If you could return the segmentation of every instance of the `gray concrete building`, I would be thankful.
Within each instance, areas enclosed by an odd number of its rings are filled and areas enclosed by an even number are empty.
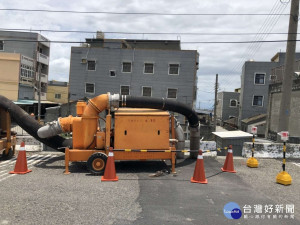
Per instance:
[[[41,100],[46,100],[47,83],[48,81],[49,64],[50,44],[48,39],[38,33],[28,32],[2,31],[0,31],[0,52],[15,53],[20,53],[21,55],[20,77],[18,99],[21,100],[37,100],[38,98],[37,89],[39,80],[38,69],[40,65],[41,77]]]
[[[234,118],[238,118],[239,114],[239,107],[240,99],[239,101],[240,95],[240,93],[236,92],[219,92],[217,95],[217,113],[216,111],[217,120],[218,124],[223,125],[223,122],[229,119]]]
[[[281,132],[278,128],[279,120],[279,116],[280,106],[282,95],[282,82],[284,71],[284,66],[280,66],[272,69],[272,80],[270,81],[269,94],[269,101],[267,119],[267,123],[266,136],[271,139],[275,140],[280,141],[280,139],[276,133]],[[300,75],[299,77],[300,71],[300,59],[294,63],[294,71],[296,72],[293,77],[291,101],[290,117],[289,122],[289,132],[290,138],[289,142],[300,143]]]
[[[271,79],[273,79],[272,73],[272,69],[280,66],[284,64],[285,58],[285,53],[277,53],[271,60],[270,62],[261,62],[249,61],[245,62],[242,69],[241,80],[240,108],[239,109],[239,125],[243,119],[255,116],[261,114],[267,114],[268,102],[269,84]],[[296,53],[296,59],[300,59],[300,53]]]
[[[71,52],[70,75],[69,79],[70,91],[70,99],[74,100],[93,97],[107,92],[118,93],[124,95],[143,96],[165,98],[177,100],[190,106],[194,106],[196,98],[197,84],[197,72],[199,61],[199,56],[197,50],[181,50],[180,41],[166,40],[132,40],[126,39],[122,40],[116,39],[104,39],[104,36],[98,33],[97,39],[86,39],[86,43],[79,47],[72,47]]]

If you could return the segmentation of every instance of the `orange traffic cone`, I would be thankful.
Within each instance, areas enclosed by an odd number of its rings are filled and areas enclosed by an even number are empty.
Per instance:
[[[193,177],[191,178],[191,182],[194,183],[198,183],[207,184],[207,180],[205,176],[204,163],[203,159],[202,150],[199,150],[199,151],[196,163]]]
[[[111,148],[110,149],[105,169],[104,176],[101,177],[101,181],[118,181],[118,177],[116,175],[115,165],[114,158],[114,154]]]
[[[28,170],[27,163],[26,152],[25,148],[25,144],[26,143],[22,142],[21,143],[17,159],[15,166],[14,171],[11,171],[8,173],[13,174],[25,174],[30,172],[33,170]]]
[[[227,154],[223,168],[220,169],[224,172],[236,173],[236,171],[234,169],[233,158],[232,145],[229,145],[228,151]]]

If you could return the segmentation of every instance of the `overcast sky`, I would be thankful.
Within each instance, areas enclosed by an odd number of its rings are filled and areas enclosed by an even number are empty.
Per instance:
[[[1,28],[12,29],[41,29],[94,31],[101,30],[105,32],[138,32],[207,33],[252,33],[256,34],[260,32],[287,32],[289,16],[181,16],[125,15],[93,14],[82,14],[30,12],[0,11]],[[14,8],[33,9],[92,11],[131,12],[187,13],[223,13],[228,14],[245,13],[289,13],[290,5],[289,0],[238,0],[184,0],[128,0],[124,1],[118,0],[96,0],[82,1],[74,0],[70,1],[64,0],[29,0],[23,1],[7,0],[0,2],[0,9]],[[220,91],[232,91],[240,86],[240,80],[241,68],[245,60],[268,61],[278,52],[286,50],[286,43],[240,44],[181,44],[182,49],[189,49],[198,50],[200,57],[200,61],[198,73],[198,99],[197,106],[203,108],[213,108],[215,73],[219,74]],[[179,39],[183,42],[222,41],[285,40],[288,35],[238,35],[234,36],[224,35],[149,35],[105,34],[106,38],[168,39],[173,40]],[[68,81],[70,60],[70,47],[79,44],[58,44],[52,43],[50,53],[50,70],[49,80]],[[40,33],[52,41],[83,41],[96,35],[94,34],[62,33],[42,32]]]

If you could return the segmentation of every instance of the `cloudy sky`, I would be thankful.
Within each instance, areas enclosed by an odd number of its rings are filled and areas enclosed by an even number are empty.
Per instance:
[[[0,11],[1,29],[22,29],[43,30],[47,29],[56,30],[90,31],[95,32],[99,30],[106,32],[132,32],[145,33],[154,32],[175,33],[170,35],[138,34],[105,34],[106,38],[168,39],[182,41],[181,49],[189,49],[198,50],[200,57],[200,63],[198,73],[198,101],[197,106],[203,108],[213,108],[215,74],[219,73],[219,91],[232,91],[240,86],[240,75],[243,62],[250,59],[257,61],[269,61],[278,52],[286,50],[286,43],[259,43],[253,44],[239,43],[217,43],[213,44],[203,43],[184,43],[188,42],[236,42],[266,40],[286,40],[287,34],[272,34],[268,35],[265,33],[287,33],[289,16],[237,15],[186,16],[172,15],[147,15],[85,14],[5,11]],[[69,0],[28,0],[24,1],[12,0],[2,0],[0,4],[0,9],[10,9],[14,8],[26,9],[61,10],[115,12],[136,12],[181,14],[199,14],[203,13],[220,14],[288,14],[290,9],[290,0],[238,0],[200,0],[128,0],[124,1],[118,0],[91,0],[87,1]],[[68,81],[70,60],[70,47],[79,44],[51,43],[49,80]],[[52,41],[83,41],[87,38],[95,37],[94,33],[67,33],[39,32]],[[181,33],[199,33],[203,35],[186,35]],[[233,33],[240,35],[227,35]]]

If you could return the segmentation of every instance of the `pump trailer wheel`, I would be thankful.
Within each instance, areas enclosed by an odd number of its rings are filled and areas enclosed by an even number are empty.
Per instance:
[[[7,160],[11,159],[14,155],[14,152],[12,148],[9,149],[7,154],[5,154],[6,150],[5,149],[2,153],[2,158],[3,160]]]
[[[87,167],[90,172],[95,175],[99,175],[103,173],[105,169],[107,159],[107,155],[103,153],[99,152],[97,153],[95,153],[90,156],[87,162]]]

